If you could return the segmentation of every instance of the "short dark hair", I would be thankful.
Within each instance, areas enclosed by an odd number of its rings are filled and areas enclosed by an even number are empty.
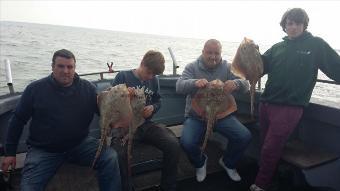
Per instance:
[[[57,51],[53,54],[52,61],[52,65],[56,64],[55,63],[56,58],[59,57],[63,57],[69,59],[73,59],[76,64],[76,60],[74,55],[71,51],[64,49],[62,49]]]
[[[158,75],[163,73],[165,68],[165,64],[164,66],[165,61],[164,56],[160,52],[152,50],[149,50],[143,57],[142,62],[144,65],[146,67],[151,70],[153,74]]]
[[[304,26],[304,30],[306,30],[308,26],[309,20],[309,18],[305,10],[301,8],[291,8],[293,9],[288,9],[283,15],[281,20],[280,25],[285,33],[286,31],[286,25],[287,19],[288,19],[297,23],[302,23]]]

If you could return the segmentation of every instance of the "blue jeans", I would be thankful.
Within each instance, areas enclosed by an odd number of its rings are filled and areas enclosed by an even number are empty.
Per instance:
[[[235,116],[230,115],[215,122],[214,131],[218,132],[227,138],[228,138],[228,145],[226,149],[223,154],[223,160],[225,164],[228,168],[235,168],[237,161],[241,158],[251,139],[251,134],[247,128],[237,120]],[[182,147],[188,156],[189,160],[193,164],[195,168],[199,168],[203,166],[205,157],[201,155],[200,145],[202,144],[206,129],[207,122],[200,119],[192,117],[187,117],[183,125],[184,126],[181,138],[180,139],[180,143]]]
[[[60,153],[55,153],[47,152],[36,147],[30,147],[27,153],[23,170],[22,169],[21,191],[43,191],[45,188],[49,180],[53,177],[57,170],[65,161],[83,166],[90,166],[94,159],[95,154],[97,150],[99,142],[97,139],[88,136],[84,141],[74,148],[69,151]],[[98,159],[95,168],[97,171],[98,182],[101,191],[121,191],[121,180],[117,154],[114,150],[109,147],[104,147],[99,158]]]

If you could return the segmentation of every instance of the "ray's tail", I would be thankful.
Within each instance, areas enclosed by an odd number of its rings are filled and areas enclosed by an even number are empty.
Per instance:
[[[131,166],[132,162],[132,152],[133,136],[133,127],[134,129],[132,122],[130,122],[129,129],[128,139],[127,152],[127,158],[128,170],[128,174],[131,178],[132,174]]]
[[[91,167],[93,169],[101,153],[104,143],[105,141],[106,143],[106,137],[102,137],[99,144],[96,154]]]
[[[216,115],[215,112],[211,111],[209,112],[208,113],[207,127],[203,143],[201,147],[201,154],[203,154],[207,144],[208,139],[210,136],[210,135],[212,132],[215,120]]]
[[[255,92],[256,82],[254,83],[253,81],[251,84],[250,91],[251,105],[250,103],[251,107],[251,118],[254,119],[254,105],[255,99],[254,101],[255,97]]]
[[[91,167],[92,169],[94,168],[97,161],[101,153],[102,149],[104,145],[105,142],[106,144],[107,137],[107,133],[108,129],[106,128],[102,128],[101,131],[101,137],[99,145],[95,156]]]

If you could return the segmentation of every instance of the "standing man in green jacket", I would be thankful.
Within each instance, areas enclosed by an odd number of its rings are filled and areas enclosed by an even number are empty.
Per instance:
[[[287,35],[282,41],[274,45],[262,55],[264,66],[264,74],[268,74],[268,79],[266,83],[264,92],[261,96],[261,102],[259,108],[261,132],[261,137],[263,144],[261,149],[260,166],[255,182],[250,188],[251,191],[262,191],[268,188],[274,174],[278,162],[287,139],[296,127],[303,113],[303,109],[308,105],[313,89],[315,85],[319,69],[329,77],[337,82],[340,82],[340,57],[323,39],[313,36],[310,32],[306,31],[309,20],[307,13],[302,8],[293,8],[285,12],[281,20],[280,24],[283,30]]]

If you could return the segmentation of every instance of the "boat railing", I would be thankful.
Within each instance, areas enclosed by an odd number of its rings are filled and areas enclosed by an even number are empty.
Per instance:
[[[316,81],[322,83],[333,84],[340,85],[340,83],[335,81],[329,80],[316,79],[318,80]]]
[[[103,80],[104,78],[104,74],[108,74],[117,73],[123,70],[115,70],[112,68],[113,64],[113,62],[110,63],[112,64],[107,63],[107,65],[109,69],[108,71],[99,72],[95,72],[89,73],[79,74],[79,76],[85,76],[98,75],[100,76],[100,80]],[[168,50],[172,59],[173,63],[173,71],[172,75],[176,76],[177,74],[177,68],[179,68],[179,67],[176,60],[175,56],[171,48],[172,47],[168,47]]]
[[[15,93],[13,83],[11,71],[11,64],[9,59],[5,59],[4,62],[5,62],[7,86],[8,86],[11,95]],[[109,69],[108,71],[96,72],[87,73],[79,74],[79,76],[90,76],[99,75],[100,79],[99,77],[100,80],[104,80],[104,74],[111,74],[119,72],[123,70],[116,70],[112,69],[113,64],[111,61],[111,64],[107,63],[107,65]],[[179,67],[176,60],[175,56],[171,48],[172,47],[168,47],[169,52],[173,62],[173,69],[172,74],[173,76],[177,76],[177,70]],[[340,83],[335,81],[329,80],[316,79],[318,80],[316,81],[320,83],[324,83],[331,84],[340,85]],[[257,84],[257,90],[261,90],[261,78],[260,78]]]
[[[169,52],[173,62],[173,75],[177,75],[177,68],[179,68],[179,67],[176,60],[175,55],[174,55],[172,50],[171,47],[168,47]]]
[[[79,76],[87,76],[98,75],[100,76],[100,80],[103,80],[104,78],[104,74],[110,74],[117,73],[123,70],[112,70],[114,71],[109,71],[95,72],[89,73],[79,74]]]
[[[340,85],[340,83],[332,80],[327,80],[317,79],[316,82],[321,83],[331,84]],[[261,79],[263,78],[260,78],[257,84],[257,90],[261,90]]]

